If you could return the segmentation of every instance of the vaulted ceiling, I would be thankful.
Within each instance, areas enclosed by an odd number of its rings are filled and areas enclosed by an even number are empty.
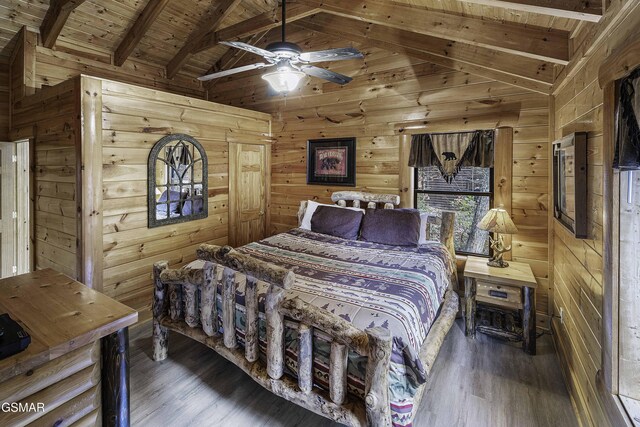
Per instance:
[[[288,16],[292,31],[310,30],[334,40],[400,53],[442,66],[492,78],[547,94],[554,80],[555,66],[565,66],[570,59],[574,36],[600,19],[604,7],[596,1],[578,0],[399,0],[394,2],[379,0],[358,1],[348,0],[293,0],[288,3]],[[234,66],[242,60],[241,55],[217,43],[222,40],[244,40],[260,46],[276,39],[280,13],[277,0],[3,0],[0,6],[0,59],[11,54],[16,34],[23,25],[40,32],[40,44],[54,49],[74,52],[118,65],[132,59],[164,67],[169,78],[179,73],[195,76]]]

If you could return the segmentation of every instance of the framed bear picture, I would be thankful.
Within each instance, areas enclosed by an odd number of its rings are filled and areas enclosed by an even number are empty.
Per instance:
[[[340,138],[308,140],[307,147],[307,184],[345,186],[355,186],[355,165],[356,155],[355,151],[356,141],[356,137],[350,137],[346,138]]]

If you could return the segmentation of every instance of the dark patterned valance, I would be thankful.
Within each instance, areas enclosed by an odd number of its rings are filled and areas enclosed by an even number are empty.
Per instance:
[[[617,116],[617,127],[616,146],[613,167],[622,170],[636,170],[640,169],[640,131],[639,127],[640,119],[640,68],[637,69],[626,78],[622,79],[620,83],[620,93],[618,101]]]
[[[412,140],[408,166],[413,167],[420,167],[437,166],[445,180],[450,183],[463,166],[487,167],[493,167],[494,149],[494,130],[481,130],[480,131],[451,133],[438,133],[413,135]]]

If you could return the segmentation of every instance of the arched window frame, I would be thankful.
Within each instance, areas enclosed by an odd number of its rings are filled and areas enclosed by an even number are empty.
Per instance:
[[[194,138],[185,134],[172,134],[161,138],[153,147],[148,158],[148,227],[151,228],[171,224],[181,223],[208,217],[208,161],[206,153],[201,144]],[[163,186],[168,193],[173,185],[190,190],[187,197],[183,198],[181,190],[181,196],[179,201],[172,200],[169,192],[167,196],[166,206],[168,214],[166,218],[158,218],[157,213],[158,202],[156,198],[156,190],[158,186],[156,179],[156,165],[159,160],[167,165],[167,172],[172,171],[181,177],[180,183],[176,184],[169,181],[171,174],[167,173],[167,183]],[[164,149],[169,145],[176,142],[187,147],[192,144],[194,151],[186,150],[186,157],[189,163],[180,163],[187,167],[181,172],[169,161],[174,149],[169,153]],[[191,208],[195,206],[194,200],[202,198],[202,211],[183,215],[182,210],[186,202],[191,201]],[[202,162],[202,181],[194,182],[194,167],[198,162]],[[178,216],[173,216],[169,213],[171,203],[179,203],[180,212]],[[185,171],[191,171],[191,182],[185,182],[184,178]],[[200,184],[202,189],[201,196],[194,197],[195,189]],[[194,159],[195,149],[199,152],[200,159]]]

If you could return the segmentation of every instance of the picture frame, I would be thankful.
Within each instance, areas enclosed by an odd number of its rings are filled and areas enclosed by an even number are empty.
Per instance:
[[[557,221],[566,228],[577,238],[583,239],[588,237],[587,198],[587,132],[576,132],[568,135],[558,140],[553,143],[553,188],[554,216]]]
[[[356,183],[356,137],[347,137],[345,138],[336,138],[308,140],[307,145],[307,184],[314,185],[351,186],[355,187]]]

